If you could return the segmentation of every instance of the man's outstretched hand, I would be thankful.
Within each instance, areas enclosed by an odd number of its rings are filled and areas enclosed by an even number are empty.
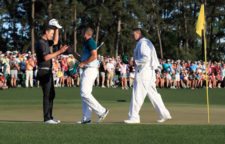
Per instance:
[[[84,68],[86,64],[82,62],[79,64],[80,69],[81,68]]]
[[[69,47],[66,45],[65,45],[61,47],[59,51],[60,51],[61,54],[65,52]]]

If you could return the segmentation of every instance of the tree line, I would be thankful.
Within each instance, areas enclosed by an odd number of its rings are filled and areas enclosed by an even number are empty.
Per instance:
[[[201,3],[205,3],[205,7],[207,27],[207,33],[208,58],[211,60],[224,60],[225,46],[225,0],[160,0],[1,0],[0,5],[0,35],[0,51],[17,50],[22,52],[33,51],[34,43],[40,36],[43,24],[52,18],[56,18],[63,27],[60,33],[60,39],[62,43],[71,45],[74,51],[81,51],[82,38],[81,33],[83,27],[90,26],[95,30],[94,38],[99,45],[103,41],[105,45],[98,51],[103,55],[109,55],[114,56],[126,54],[131,56],[136,43],[132,40],[132,29],[138,26],[142,28],[146,37],[150,38],[156,48],[157,52],[159,58],[169,59],[178,59],[193,60],[202,59],[201,39],[195,34],[195,27]]]

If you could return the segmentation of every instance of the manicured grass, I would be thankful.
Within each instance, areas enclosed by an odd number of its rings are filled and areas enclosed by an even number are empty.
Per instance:
[[[194,90],[186,89],[179,89],[175,90],[171,89],[158,89],[159,92],[166,103],[181,104],[200,104],[204,105],[206,103],[205,90],[206,89],[198,89]],[[40,103],[41,100],[42,102],[42,92],[40,88],[27,89],[21,88],[17,88],[19,89],[12,89],[8,90],[0,91],[0,100],[1,98],[0,104],[4,104],[8,105],[13,104],[34,104]],[[93,92],[95,97],[101,101],[110,102],[108,103],[119,102],[130,102],[131,93],[131,89],[127,90],[122,90],[118,88],[114,89],[110,89],[94,88]],[[72,103],[80,103],[80,101],[79,88],[57,88],[56,91],[56,102],[65,104]],[[225,89],[210,89],[209,92],[210,104],[217,105],[225,105]],[[148,99],[145,100],[148,101]]]
[[[8,144],[47,144],[45,143],[54,144],[89,144],[87,143],[96,144],[224,144],[225,140],[225,126],[209,126],[201,125],[203,126],[177,125],[134,125],[112,124],[105,124],[83,125],[73,125],[69,124],[57,125],[46,125],[35,123],[0,123],[0,129],[1,133],[0,135],[1,143]]]
[[[138,125],[126,125],[122,123],[127,117],[131,95],[131,89],[127,91],[119,89],[108,89],[94,88],[94,95],[100,102],[103,106],[110,108],[110,113],[106,120],[101,124],[95,124],[96,116],[93,114],[93,124],[89,125],[83,125],[75,124],[81,117],[81,101],[79,93],[79,88],[57,88],[54,111],[56,117],[62,120],[62,124],[58,125],[46,125],[42,123],[42,92],[40,88],[26,89],[22,88],[0,91],[0,144],[45,144],[49,143],[60,144],[88,143],[93,144],[114,144],[121,143],[134,144],[138,143],[149,144],[214,144],[225,144],[225,97],[224,93],[225,89],[210,89],[209,94],[210,98],[211,118],[211,124],[207,124],[206,98],[204,89],[189,90],[185,89],[180,90],[160,89],[159,90],[166,105],[169,109],[173,117],[172,120],[160,125],[155,122],[157,116],[147,97],[140,113],[142,124]]]

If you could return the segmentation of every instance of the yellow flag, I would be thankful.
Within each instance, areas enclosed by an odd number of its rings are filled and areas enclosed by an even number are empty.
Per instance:
[[[205,15],[204,8],[204,4],[202,4],[200,10],[200,11],[197,22],[196,27],[196,32],[201,38],[202,36],[202,30],[206,29],[205,28]]]

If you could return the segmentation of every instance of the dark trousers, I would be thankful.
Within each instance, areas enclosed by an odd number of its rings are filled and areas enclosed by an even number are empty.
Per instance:
[[[43,109],[44,121],[47,121],[53,119],[52,113],[53,111],[53,103],[55,96],[55,90],[54,85],[52,72],[51,71],[43,70],[39,70],[38,74],[38,78],[40,82],[41,88],[42,86],[43,96]]]

